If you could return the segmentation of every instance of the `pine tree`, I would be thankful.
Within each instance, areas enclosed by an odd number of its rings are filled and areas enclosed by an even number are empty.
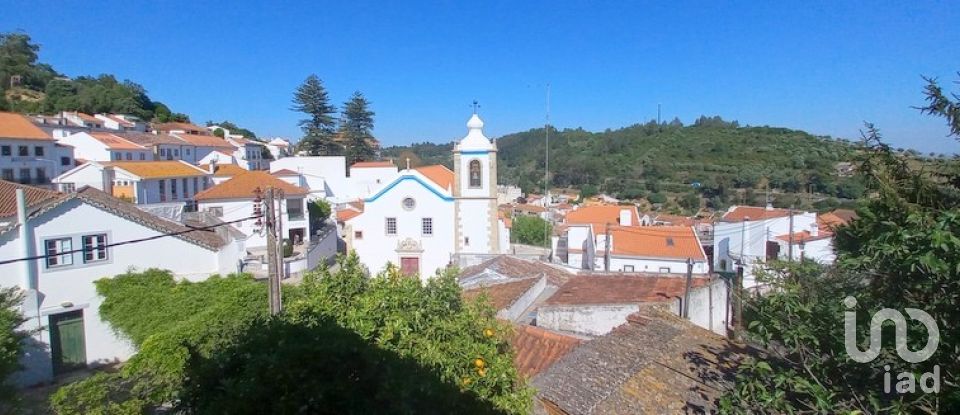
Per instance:
[[[348,102],[344,102],[342,114],[341,129],[347,149],[348,165],[360,161],[372,160],[376,157],[376,153],[370,142],[374,125],[374,112],[369,109],[369,102],[360,91],[356,91]]]
[[[338,147],[333,141],[333,134],[336,128],[336,121],[333,116],[336,110],[330,103],[328,94],[321,81],[316,75],[312,74],[297,89],[294,94],[292,110],[308,114],[308,118],[300,120],[298,124],[305,134],[298,145],[299,150],[305,151],[312,155],[337,155],[341,152]]]

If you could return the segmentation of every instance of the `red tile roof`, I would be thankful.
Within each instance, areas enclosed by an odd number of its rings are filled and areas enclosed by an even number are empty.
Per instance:
[[[279,176],[297,176],[301,174],[297,172],[292,170],[286,169],[282,169],[277,171],[271,172],[272,175]]]
[[[544,302],[544,305],[588,305],[611,304],[628,304],[669,301],[683,296],[686,282],[685,278],[636,274],[638,275],[579,275],[573,277],[552,296]],[[695,277],[692,280],[692,287],[704,286],[709,282],[709,278]]]
[[[819,231],[817,236],[813,236],[810,231],[806,231],[795,232],[793,235],[793,242],[797,243],[813,241],[831,238],[833,235],[833,233],[828,231]],[[782,241],[789,242],[790,240],[790,234],[784,234],[776,237],[777,239]]]
[[[392,161],[388,161],[366,161],[354,163],[350,168],[372,168],[397,167]]]
[[[59,197],[61,193],[45,189],[23,185],[11,182],[0,180],[0,218],[15,216],[17,212],[16,189],[24,189],[28,211],[36,207]]]
[[[138,144],[111,133],[99,132],[93,132],[88,134],[98,141],[107,146],[108,149],[113,150],[146,150],[146,148]]]
[[[746,217],[750,220],[761,220],[789,216],[789,210],[786,209],[774,208],[767,209],[766,207],[742,206],[735,206],[725,214],[722,216],[721,220],[725,222],[738,222],[743,221]]]
[[[452,189],[452,185],[454,181],[454,173],[444,166],[442,165],[432,165],[428,166],[423,166],[414,169],[444,189]]]
[[[52,138],[27,118],[20,114],[5,112],[0,112],[0,138],[39,140],[52,140]]]
[[[510,342],[515,352],[514,361],[515,366],[522,376],[529,379],[545,370],[564,356],[579,346],[584,341],[578,338],[565,335],[541,328],[528,325],[516,325],[516,331]]]
[[[305,189],[291,184],[277,178],[264,171],[245,171],[220,184],[194,195],[196,200],[230,199],[251,199],[255,198],[255,191],[257,188],[264,189],[271,187],[282,189],[286,196],[302,196],[310,193]]]
[[[345,209],[337,211],[336,216],[338,222],[345,222],[356,217],[361,215],[364,212],[350,209]]]
[[[124,170],[132,174],[145,179],[176,177],[197,177],[206,175],[207,171],[184,161],[176,160],[170,161],[122,161],[100,162],[98,163],[106,166],[110,166]]]
[[[568,212],[565,219],[565,223],[572,224],[592,224],[596,230],[600,226],[604,226],[608,223],[612,225],[619,225],[620,214],[621,210],[629,210],[631,217],[631,226],[640,226],[640,219],[636,206],[628,205],[595,205],[593,206],[584,206],[572,211]]]
[[[611,227],[613,249],[612,254],[617,255],[632,256],[654,258],[673,258],[682,259],[691,258],[697,261],[706,261],[705,256],[696,233],[692,227],[682,226],[649,226],[645,227]],[[602,246],[597,248],[602,250]]]
[[[244,169],[238,165],[234,164],[215,164],[214,177],[230,177],[247,172],[248,170]],[[208,164],[199,166],[204,170],[209,171],[211,165]]]
[[[490,285],[483,286],[466,290],[462,294],[465,299],[471,301],[475,300],[483,294],[485,294],[489,302],[495,310],[500,310],[511,307],[515,302],[535,285],[540,280],[537,278],[528,278],[524,279]]]

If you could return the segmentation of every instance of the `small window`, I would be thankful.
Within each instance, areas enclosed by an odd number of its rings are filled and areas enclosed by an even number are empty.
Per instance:
[[[354,239],[360,240],[363,239],[363,232],[361,231],[355,231],[354,234]]]
[[[422,235],[427,236],[432,236],[433,234],[433,225],[432,218],[422,218]]]
[[[470,245],[470,241],[469,237],[464,237],[464,245],[470,246],[468,245]]]
[[[20,171],[20,180],[23,182],[29,182],[31,178],[31,170],[28,168],[21,168]]]
[[[396,235],[397,233],[397,223],[396,218],[390,217],[392,218],[386,218],[385,223],[385,231],[387,235]]]
[[[107,260],[107,234],[96,234],[94,235],[84,235],[82,238],[84,258],[84,263],[88,263]]]
[[[2,170],[2,179],[8,181],[14,181],[15,179],[14,174],[14,170],[12,169],[6,168]]]
[[[144,153],[140,153],[139,158],[142,161],[146,160],[146,154]]]
[[[10,156],[12,155],[12,151],[11,146],[7,145],[2,145],[4,146],[0,146],[0,155],[5,156]]]
[[[44,155],[44,147],[40,146],[35,146],[35,156],[39,157],[43,157]]]
[[[44,168],[36,168],[35,171],[38,182],[43,183],[46,181],[46,172]]]
[[[22,146],[18,146],[18,155],[21,156],[29,156],[29,148],[30,147],[21,145]]]
[[[659,273],[670,273],[670,268],[668,267],[660,267],[659,269]]]
[[[182,195],[183,199],[188,199],[188,180],[187,178],[183,178],[181,183],[182,185]]]
[[[131,161],[129,160],[133,160],[132,154],[129,152],[127,152],[126,155],[126,160]]]
[[[161,148],[159,152],[160,156],[166,156],[166,152],[167,150],[163,148]]]
[[[113,155],[113,159],[116,160],[122,160],[122,156],[121,153],[117,152],[114,152]]]
[[[469,187],[474,188],[480,188],[482,184],[481,175],[481,166],[479,160],[472,160],[469,164]]]
[[[63,166],[68,166],[71,164],[71,160],[70,157],[67,157],[65,156],[60,158],[61,164]]]
[[[175,157],[179,157],[179,149],[174,149],[173,152],[174,150],[174,155]]]
[[[623,272],[634,272],[635,269],[633,265],[624,265],[623,268]]]
[[[402,205],[405,210],[412,210],[415,208],[416,204],[415,200],[411,197],[403,198]]]
[[[166,181],[162,179],[158,181],[159,185],[159,198],[161,202],[166,201]]]
[[[196,194],[199,190],[198,182],[199,184],[199,182],[197,177],[194,177],[193,180],[193,184],[194,194]]]
[[[190,149],[184,149],[184,153],[189,156],[190,154]]]
[[[50,268],[73,265],[72,248],[72,238],[60,238],[58,239],[45,240],[45,246],[46,264],[48,268]]]
[[[721,259],[719,265],[720,265],[720,269],[726,271],[727,269],[727,263],[726,259]]]
[[[218,206],[219,207],[210,207],[206,208],[206,211],[216,217],[222,217],[223,215],[223,208]]]
[[[172,200],[177,200],[178,198],[177,184],[177,180],[175,179],[170,179],[170,185],[172,197]]]

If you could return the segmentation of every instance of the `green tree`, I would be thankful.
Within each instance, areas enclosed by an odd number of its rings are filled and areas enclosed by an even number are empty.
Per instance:
[[[19,310],[22,299],[20,291],[15,288],[0,288],[0,412],[10,413],[17,404],[15,389],[8,382],[10,376],[20,369],[19,360],[22,349],[22,340],[26,337],[25,333],[19,330],[20,325],[25,321]]]
[[[246,128],[241,127],[234,123],[230,121],[225,120],[220,122],[216,123],[212,121],[207,121],[205,126],[212,126],[216,125],[221,127],[230,131],[231,134],[236,134],[244,136],[244,138],[253,139],[257,139],[256,135],[253,131]]]
[[[297,122],[304,134],[298,146],[300,150],[305,151],[312,155],[340,155],[340,148],[333,140],[333,135],[336,129],[336,121],[333,116],[337,110],[331,104],[326,90],[321,80],[315,75],[311,74],[295,91],[292,110],[305,113],[308,117]]]
[[[511,242],[529,245],[548,247],[550,246],[550,240],[547,236],[552,235],[552,226],[545,220],[536,216],[522,215],[514,218],[512,223],[511,232]]]
[[[346,146],[347,164],[351,165],[356,162],[371,160],[377,156],[371,144],[375,113],[369,109],[370,103],[361,92],[356,91],[349,101],[345,102],[342,110],[340,126],[340,130],[343,135]]]

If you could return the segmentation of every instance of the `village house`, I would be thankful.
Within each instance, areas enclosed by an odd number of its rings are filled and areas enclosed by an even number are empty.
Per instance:
[[[66,145],[59,145],[51,136],[28,119],[20,114],[0,112],[0,174],[1,179],[26,184],[50,186],[51,179],[74,167],[74,148]]]
[[[199,167],[211,174],[211,178],[214,185],[218,185],[232,178],[237,175],[247,172],[248,170],[244,169],[238,165],[234,164],[223,164],[216,162],[212,162]]]
[[[69,123],[74,126],[90,129],[104,129],[103,120],[91,115],[85,113],[73,111],[61,111],[61,117]]]
[[[111,130],[127,132],[146,132],[147,128],[147,124],[138,118],[133,116],[120,114],[108,114],[100,113],[93,116],[102,121],[102,127]]]
[[[381,189],[384,185],[397,177],[399,173],[398,167],[391,161],[386,160],[384,161],[373,161],[357,162],[350,166],[348,182],[348,186],[352,189],[349,193],[358,198],[364,198],[369,196]]]
[[[346,159],[342,156],[295,156],[272,161],[270,167],[270,171],[288,170],[300,173],[303,177],[312,198],[323,198],[334,204],[351,202],[362,196],[349,185],[346,174]]]
[[[154,155],[151,149],[110,132],[78,132],[59,139],[59,143],[73,146],[75,157],[87,161],[150,161],[154,160]]]
[[[21,328],[30,332],[22,363],[23,369],[14,376],[18,385],[30,385],[51,380],[53,376],[78,368],[127,360],[134,352],[132,345],[113,330],[98,314],[103,299],[96,293],[94,281],[135,270],[158,268],[170,270],[179,278],[197,282],[213,274],[235,273],[244,254],[243,240],[230,237],[231,233],[221,228],[206,230],[187,227],[179,223],[157,217],[90,187],[66,194],[0,181],[0,258],[9,259],[41,256],[37,259],[11,262],[0,265],[0,287],[20,287],[25,296],[21,308],[26,320]]]
[[[153,160],[181,160],[193,164],[197,164],[197,150],[196,146],[186,141],[174,136],[165,134],[155,134],[139,132],[127,132],[123,133],[115,133],[114,135],[135,143],[151,150]]]
[[[62,192],[72,192],[85,186],[89,186],[138,205],[165,203],[182,203],[191,205],[197,193],[209,188],[212,184],[209,172],[184,161],[124,161],[102,162],[91,161],[57,177],[54,181]]]
[[[239,137],[228,137],[224,140],[235,147],[233,155],[238,165],[248,170],[269,170],[270,160],[264,158],[263,154],[265,150],[264,144],[258,141]]]
[[[168,122],[164,123],[151,124],[151,129],[154,133],[163,134],[206,135],[210,136],[209,132],[205,127],[201,127],[188,122]]]
[[[227,164],[236,162],[235,158],[236,147],[225,140],[215,136],[181,133],[173,133],[172,135],[192,146],[194,150],[192,158],[196,160],[196,164],[208,164],[213,160],[223,164]],[[161,159],[167,158],[168,154],[160,154]],[[174,154],[175,159],[180,158],[179,155]]]
[[[283,138],[279,137],[275,137],[275,138],[268,140],[266,144],[266,148],[270,153],[274,161],[282,158],[291,156],[292,155],[291,151],[292,147],[291,143],[287,140]]]
[[[261,232],[262,222],[250,217],[255,213],[255,204],[258,197],[258,190],[263,191],[272,187],[280,190],[284,193],[280,203],[280,213],[282,224],[282,236],[294,243],[302,243],[310,239],[307,203],[307,190],[279,179],[264,171],[245,171],[219,184],[199,193],[195,197],[200,212],[208,212],[226,222],[241,221],[233,225],[247,236],[246,244],[248,248],[266,247],[267,243],[265,234]]]

